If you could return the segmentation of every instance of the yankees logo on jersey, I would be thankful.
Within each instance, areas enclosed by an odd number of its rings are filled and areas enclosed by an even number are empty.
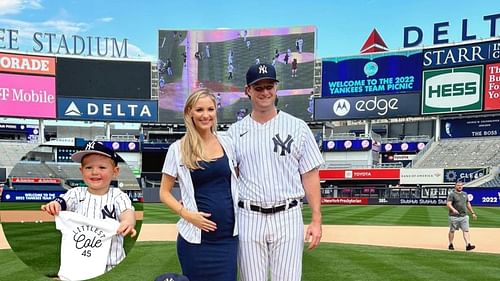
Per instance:
[[[281,153],[278,155],[283,156],[287,155],[285,154],[291,152],[291,145],[294,140],[293,139],[291,135],[288,135],[285,141],[282,141],[282,140],[279,135],[280,134],[276,134],[272,139],[274,144],[274,150],[272,150],[276,153],[278,153],[278,148],[281,147]]]
[[[103,219],[109,218],[117,220],[116,212],[115,207],[116,206],[112,206],[112,210],[110,211],[107,205],[100,211],[102,211]]]

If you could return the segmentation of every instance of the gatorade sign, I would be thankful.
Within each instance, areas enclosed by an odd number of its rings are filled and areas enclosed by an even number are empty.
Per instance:
[[[483,86],[483,66],[471,66],[467,67],[462,67],[447,69],[433,70],[423,71],[422,114],[437,114],[463,112],[478,111],[482,110]]]

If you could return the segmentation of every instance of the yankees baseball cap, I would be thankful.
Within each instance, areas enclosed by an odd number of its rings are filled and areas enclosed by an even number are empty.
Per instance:
[[[123,159],[115,152],[100,142],[94,141],[90,141],[84,146],[84,150],[72,154],[71,159],[75,162],[81,163],[82,159],[86,156],[90,154],[98,154],[111,158],[115,163],[122,162],[123,162]]]
[[[189,280],[186,276],[175,273],[165,273],[155,278],[155,281],[189,281]]]
[[[278,82],[280,81],[276,79],[276,71],[274,67],[270,64],[267,64],[264,63],[260,64],[256,64],[251,66],[248,70],[246,74],[246,81],[248,86],[249,86],[259,81],[267,79],[270,80],[275,80],[273,81]]]

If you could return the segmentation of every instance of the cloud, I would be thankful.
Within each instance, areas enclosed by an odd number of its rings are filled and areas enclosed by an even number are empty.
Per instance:
[[[142,49],[135,45],[129,42],[127,43],[128,47],[128,57],[131,58],[139,58],[144,59],[148,61],[156,62],[157,60],[157,55],[155,54],[151,54],[145,53]]]
[[[114,18],[112,17],[105,17],[98,19],[98,21],[103,22],[110,22],[114,20]]]
[[[17,14],[23,10],[26,9],[42,9],[41,0],[1,0],[0,3],[0,15]]]

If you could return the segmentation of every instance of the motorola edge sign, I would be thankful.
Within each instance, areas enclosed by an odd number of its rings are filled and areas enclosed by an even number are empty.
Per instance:
[[[401,95],[387,95],[356,97],[330,98],[323,98],[315,99],[314,114],[316,120],[331,120],[354,119],[387,118],[405,116],[418,116],[420,113],[419,104],[420,106],[420,93],[412,93]]]

